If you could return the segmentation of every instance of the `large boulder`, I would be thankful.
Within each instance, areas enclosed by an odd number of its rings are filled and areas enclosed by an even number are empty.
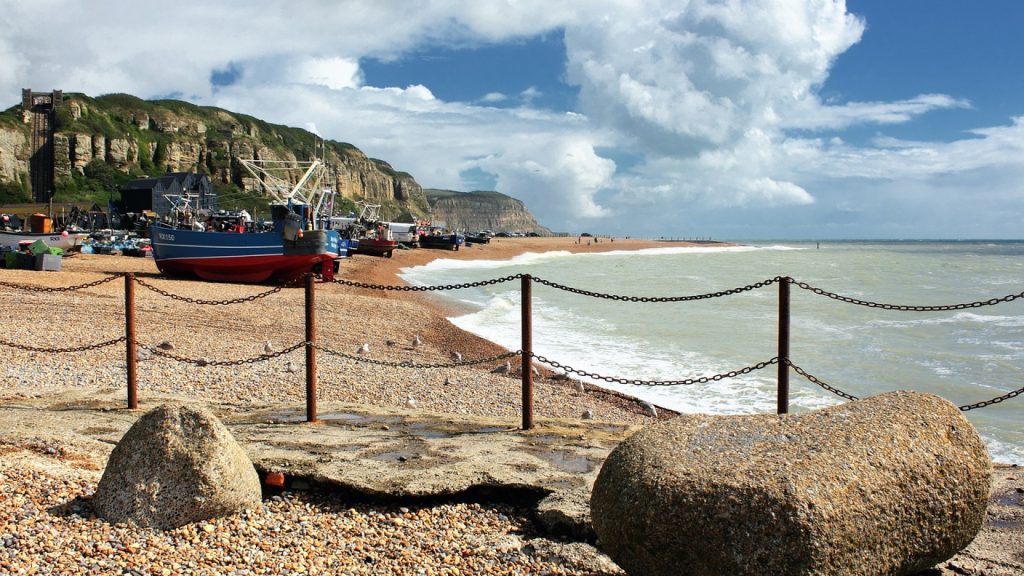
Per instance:
[[[911,392],[893,392],[800,415],[709,416],[686,415],[652,425],[624,441],[609,455],[595,482],[591,499],[592,521],[602,550],[632,575],[907,575],[932,567],[969,544],[981,528],[989,495],[991,462],[978,433],[954,405],[936,396]]]
[[[230,514],[261,503],[261,488],[258,475],[245,452],[222,423],[207,410],[185,406],[163,405],[142,416],[124,435],[111,454],[93,500],[93,506],[98,515],[112,522],[129,522],[142,526],[166,529]]]

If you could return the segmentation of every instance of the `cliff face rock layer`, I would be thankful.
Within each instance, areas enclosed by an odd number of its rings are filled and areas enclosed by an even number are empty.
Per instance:
[[[244,189],[253,189],[256,183],[238,162],[239,158],[273,160],[306,160],[316,154],[330,167],[326,183],[345,198],[385,205],[385,214],[407,213],[418,218],[426,218],[430,211],[422,188],[410,174],[396,171],[386,162],[370,158],[352,145],[334,141],[322,141],[309,131],[268,123],[249,116],[174,100],[146,101],[128,95],[116,94],[93,98],[80,94],[65,94],[64,102],[56,108],[54,141],[55,177],[58,183],[69,181],[75,175],[84,175],[89,164],[98,160],[124,173],[139,176],[181,171],[206,172],[215,183],[236,185]],[[19,106],[0,113],[0,183],[15,183],[28,178],[29,126],[23,122]],[[293,178],[298,179],[302,174],[297,170]]]
[[[521,201],[497,192],[480,191],[472,192],[458,192],[449,190],[425,189],[426,197],[430,205],[432,218],[435,223],[442,222],[448,229],[474,232],[483,230],[500,231],[533,232],[547,236],[552,232],[539,224]]]

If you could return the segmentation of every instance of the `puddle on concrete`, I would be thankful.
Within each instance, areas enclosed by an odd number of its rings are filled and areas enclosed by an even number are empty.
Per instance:
[[[560,470],[565,472],[574,473],[586,473],[591,471],[595,467],[595,462],[585,456],[581,456],[570,452],[558,451],[532,450],[531,453],[540,458],[545,460]]]
[[[418,453],[411,451],[392,451],[373,455],[368,457],[371,459],[388,462],[406,462],[411,460],[421,458]]]
[[[986,521],[986,526],[990,528],[1001,530],[1013,531],[1015,532],[1024,529],[1024,522],[1017,520],[1010,520],[988,519]]]
[[[354,424],[367,422],[368,418],[364,416],[357,414],[345,412],[329,412],[318,415],[318,418],[329,423],[337,422],[352,423]]]
[[[1004,506],[1024,506],[1024,494],[1011,492],[1011,493],[1004,494],[997,497],[994,500],[996,504]]]

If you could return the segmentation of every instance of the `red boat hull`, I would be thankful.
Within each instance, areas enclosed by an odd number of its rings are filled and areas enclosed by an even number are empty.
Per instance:
[[[260,283],[272,279],[282,282],[289,282],[297,279],[309,271],[318,263],[322,263],[324,270],[333,266],[334,254],[308,254],[306,255],[279,255],[197,258],[186,258],[171,260],[157,261],[157,265],[161,273],[170,276],[194,275],[204,280],[227,282]]]

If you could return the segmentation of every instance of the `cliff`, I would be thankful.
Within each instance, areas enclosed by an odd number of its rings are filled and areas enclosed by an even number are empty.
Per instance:
[[[411,175],[394,170],[387,162],[370,158],[351,144],[327,140],[323,142],[306,130],[271,124],[249,116],[211,107],[202,107],[175,100],[145,101],[129,95],[117,94],[93,98],[80,94],[65,94],[63,103],[57,106],[54,133],[54,162],[57,197],[68,196],[79,190],[104,189],[91,180],[98,161],[122,174],[124,179],[177,171],[196,171],[208,174],[220,193],[231,190],[254,190],[256,183],[238,162],[239,158],[279,160],[305,160],[317,153],[330,167],[327,183],[344,198],[383,205],[382,214],[390,219],[398,216],[427,217],[429,209],[423,190]],[[0,113],[0,185],[9,191],[23,189],[28,179],[30,149],[27,117],[18,105]]]
[[[550,235],[551,231],[539,224],[521,201],[497,192],[487,191],[463,192],[434,189],[425,189],[426,198],[430,205],[433,222],[444,222],[447,229],[473,232],[482,230],[501,231],[535,232],[544,235]]]

